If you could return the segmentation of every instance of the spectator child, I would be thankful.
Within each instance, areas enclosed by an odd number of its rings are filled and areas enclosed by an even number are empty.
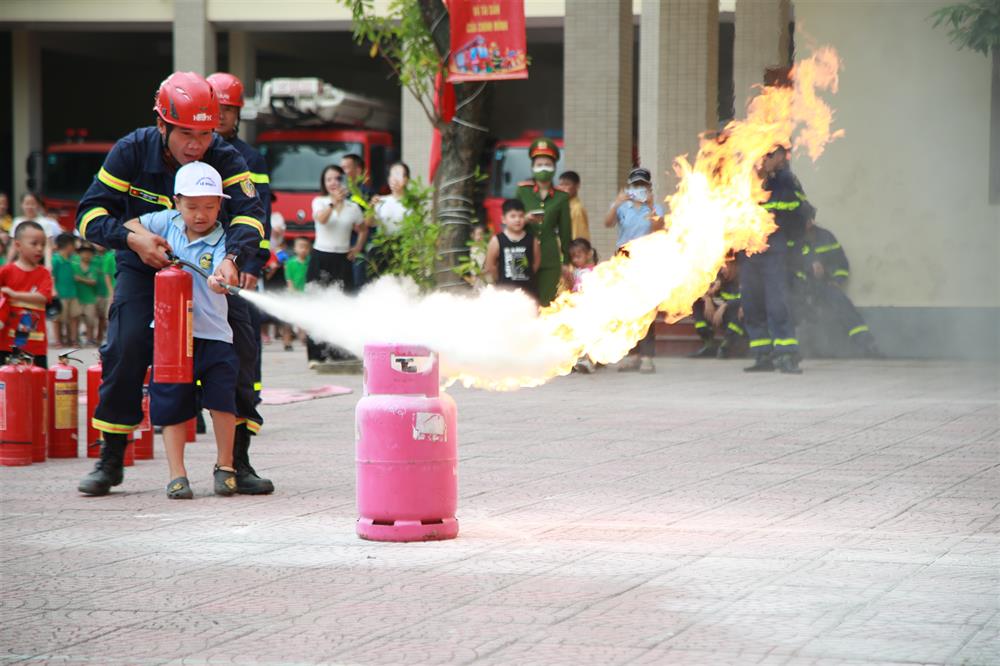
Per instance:
[[[485,264],[485,272],[499,288],[519,289],[537,300],[537,287],[534,280],[541,262],[541,250],[539,240],[525,229],[525,208],[519,199],[507,199],[502,206],[504,230],[492,238],[487,245]]]
[[[42,226],[32,221],[26,221],[20,225],[14,236],[14,245],[18,255],[16,260],[0,267],[0,294],[11,303],[6,321],[0,323],[0,363],[7,363],[16,340],[21,351],[32,356],[34,365],[47,368],[47,346],[45,309],[53,294],[52,276],[42,264],[45,253],[46,236]]]
[[[12,218],[9,211],[9,195],[5,192],[0,192],[0,236],[4,241],[4,245],[8,241],[11,233],[12,222]]]
[[[236,492],[236,474],[233,465],[233,444],[236,415],[235,395],[239,361],[233,346],[233,332],[228,322],[228,308],[225,286],[214,273],[207,281],[199,275],[193,275],[194,299],[194,370],[192,383],[158,383],[154,371],[149,389],[151,422],[162,427],[171,480],[166,487],[169,499],[191,499],[193,495],[184,463],[186,423],[196,415],[196,383],[201,383],[200,402],[212,414],[217,450],[217,460],[213,471],[215,495],[230,496]],[[143,215],[126,223],[126,227],[135,233],[157,235],[164,238],[176,256],[209,272],[215,271],[226,258],[225,230],[217,220],[223,199],[222,178],[214,168],[203,162],[191,162],[178,169],[175,181],[176,210],[169,209]]]
[[[569,195],[569,201],[572,235],[573,239],[583,239],[589,241],[590,237],[588,214],[579,197],[579,192],[581,181],[579,174],[574,171],[566,171],[559,175],[559,188]]]
[[[577,292],[581,291],[584,276],[595,268],[594,256],[594,252],[590,242],[584,238],[576,238],[570,243],[569,250],[571,261],[571,266],[568,273],[570,280],[572,291]]]
[[[74,268],[75,238],[69,234],[60,234],[56,239],[56,251],[52,257],[52,275],[56,294],[60,300],[61,310],[56,322],[57,337],[59,345],[63,347],[72,347],[78,343],[79,330],[78,326],[79,306],[77,299],[77,283],[74,276]]]
[[[97,345],[97,328],[98,324],[97,307],[97,296],[98,284],[103,281],[100,271],[94,263],[95,249],[90,243],[82,243],[78,250],[77,261],[73,262],[73,276],[76,283],[77,302],[79,307],[78,311],[84,327],[87,343],[91,345]],[[74,328],[74,334],[78,334],[78,329]]]
[[[93,244],[97,254],[93,261],[95,269],[99,274],[97,278],[96,293],[97,343],[99,344],[103,341],[107,329],[108,297],[114,288],[109,278],[105,273],[106,256],[113,253],[102,246]]]
[[[285,277],[288,289],[297,292],[304,292],[306,283],[306,277],[311,259],[312,243],[308,238],[300,236],[294,239],[293,256],[289,257],[285,264]]]
[[[284,226],[280,230],[276,230],[272,215],[271,255],[263,270],[263,291],[273,294],[284,292],[287,288],[287,280],[285,274],[285,266],[290,257],[284,239]],[[270,331],[273,325],[276,336],[281,335],[285,351],[293,351],[291,326],[262,311],[262,340],[270,341]]]

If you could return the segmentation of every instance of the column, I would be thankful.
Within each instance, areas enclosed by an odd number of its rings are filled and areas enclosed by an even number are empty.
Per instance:
[[[174,0],[173,47],[174,71],[192,71],[205,77],[216,70],[216,39],[214,30],[207,18],[207,8],[208,0]]]
[[[698,135],[704,131],[716,129],[718,122],[717,95],[718,65],[718,0],[692,0],[665,2],[658,0],[643,0],[640,33],[638,111],[638,143],[640,164],[650,170],[654,180],[654,191],[658,201],[674,192],[677,180],[672,165],[674,158],[685,153],[693,162],[699,145]]]
[[[429,183],[429,169],[430,153],[433,136],[433,128],[423,109],[411,93],[405,88],[401,87],[401,158],[410,168],[412,178],[418,178],[425,184]]]
[[[558,168],[576,170],[581,176],[581,198],[589,214],[592,241],[603,259],[614,251],[615,230],[603,227],[604,216],[630,169],[633,138],[633,52],[634,34],[631,0],[605,0],[600,2],[567,1],[564,28],[564,120],[565,152]]]
[[[243,30],[231,30],[229,34],[228,59],[229,65],[229,72],[240,79],[244,86],[244,95],[247,100],[253,98],[256,92],[256,49],[253,39],[253,34]],[[255,123],[251,121],[242,121],[239,126],[239,135],[244,141],[252,142],[255,138]]]
[[[42,127],[41,62],[39,41],[36,33],[25,30],[13,30],[12,35],[12,99],[13,143],[12,158],[13,162],[12,171],[13,190],[11,194],[10,209],[17,212],[20,199],[26,190],[26,162],[32,152],[42,150]]]
[[[745,117],[747,104],[753,93],[751,86],[763,83],[766,69],[785,67],[790,64],[789,60],[791,8],[788,0],[737,0],[735,16],[734,69],[734,106],[736,119]]]

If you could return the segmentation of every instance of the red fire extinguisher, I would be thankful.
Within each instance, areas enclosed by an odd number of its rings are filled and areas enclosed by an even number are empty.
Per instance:
[[[154,292],[154,348],[153,373],[157,383],[189,383],[193,381],[193,321],[192,276],[176,265],[171,265],[156,274]]]
[[[8,365],[0,366],[0,465],[9,466],[20,466],[32,464],[33,409],[31,369],[27,365],[15,363]]]
[[[48,372],[43,368],[29,364],[32,392],[31,398],[33,403],[32,411],[33,415],[32,432],[32,462],[45,462],[47,458],[48,440]]]
[[[150,372],[148,368],[144,381],[142,405],[143,420],[133,432],[133,437],[134,459],[151,459],[154,457],[153,442],[153,429],[150,421],[149,406],[149,392]]]
[[[49,440],[48,457],[53,458],[74,458],[78,456],[78,370],[71,365],[70,361],[80,362],[67,352],[58,356],[58,363],[48,370],[48,386],[49,402],[48,406],[49,422]]]
[[[102,380],[102,366],[100,358],[97,363],[89,367],[86,372],[87,384],[87,403],[86,424],[87,438],[85,443],[88,458],[98,458],[100,454],[99,441],[103,439],[102,433],[93,427],[93,418],[99,399],[99,390]]]

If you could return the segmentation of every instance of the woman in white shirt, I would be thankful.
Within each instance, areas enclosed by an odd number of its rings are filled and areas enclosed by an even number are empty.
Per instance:
[[[28,220],[34,221],[42,227],[48,240],[45,248],[44,265],[51,270],[51,255],[55,240],[63,231],[61,227],[57,221],[47,216],[40,197],[32,192],[27,192],[21,198],[21,215],[13,218],[9,233],[12,239],[17,227],[22,222]],[[8,262],[13,262],[16,258],[16,252],[12,241],[7,252]]]
[[[386,196],[375,195],[372,199],[372,207],[365,224],[370,228],[379,228],[378,232],[387,238],[391,238],[399,233],[405,215],[409,212],[403,203],[404,193],[410,177],[409,167],[404,162],[395,162],[390,166],[388,174],[388,183],[390,190],[390,194]],[[391,242],[384,242],[374,251],[370,251],[372,258],[371,270],[377,275],[383,273],[390,260],[390,254],[396,249]]]
[[[306,284],[315,283],[324,286],[338,284],[345,292],[353,292],[355,287],[352,276],[352,262],[363,247],[368,234],[360,207],[349,200],[344,171],[339,166],[330,165],[323,170],[320,181],[322,194],[312,200],[312,214],[315,227],[315,237],[306,275]],[[325,345],[321,345],[309,338],[307,342],[307,355],[311,368],[333,354]],[[352,246],[350,242],[352,230],[358,232],[357,242]]]
[[[315,225],[315,238],[307,276],[307,282],[317,282],[323,285],[338,284],[346,291],[353,291],[354,287],[351,271],[351,263],[364,245],[367,235],[367,228],[363,223],[362,211],[357,205],[349,200],[344,172],[339,166],[331,165],[325,168],[321,177],[322,195],[313,199],[312,212]],[[350,242],[351,232],[358,230],[358,241],[352,246]]]

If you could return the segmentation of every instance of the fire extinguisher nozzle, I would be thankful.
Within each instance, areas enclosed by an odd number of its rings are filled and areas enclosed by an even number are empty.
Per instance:
[[[225,289],[229,294],[234,296],[239,295],[242,290],[240,287],[233,285],[225,285]]]

